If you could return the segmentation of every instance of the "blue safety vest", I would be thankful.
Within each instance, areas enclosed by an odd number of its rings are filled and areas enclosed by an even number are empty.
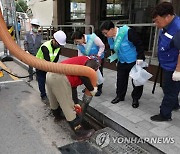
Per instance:
[[[166,32],[165,31],[164,33],[162,29],[160,32],[158,43],[158,59],[162,68],[169,71],[174,71],[176,68],[179,52],[179,50],[171,45],[171,40],[172,42],[173,37],[180,29],[180,18],[177,16],[175,16],[173,20],[169,25]]]
[[[136,61],[137,57],[137,52],[135,47],[128,39],[128,30],[127,30],[123,37],[123,38],[119,46],[119,48],[117,52],[118,60],[119,61],[122,63],[131,63],[135,61]],[[114,49],[114,45],[115,43],[113,38],[108,38],[108,44],[110,45],[110,49]],[[120,27],[118,31],[119,32],[121,31],[119,30],[123,27]],[[128,28],[129,30],[129,27]]]
[[[77,45],[77,47],[81,52],[82,54],[88,56],[93,55],[97,55],[99,50],[99,48],[94,42],[95,37],[97,37],[96,34],[92,33],[94,34],[86,35],[87,37],[87,42],[86,46],[88,46],[88,51],[86,51],[86,47],[85,47],[82,45]],[[104,58],[104,52],[101,56],[101,59]],[[90,41],[92,41],[92,43],[90,44],[87,43]]]

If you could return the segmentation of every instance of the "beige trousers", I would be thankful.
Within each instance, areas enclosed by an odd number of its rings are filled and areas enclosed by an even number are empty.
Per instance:
[[[66,76],[62,74],[60,74],[48,72],[46,76],[47,91],[51,109],[55,110],[56,109],[60,106],[65,116],[67,121],[71,121],[75,119],[76,117],[76,113],[74,109],[74,103],[72,99],[72,91],[71,86]]]

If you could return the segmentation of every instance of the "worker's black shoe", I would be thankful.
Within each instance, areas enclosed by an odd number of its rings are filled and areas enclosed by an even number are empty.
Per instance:
[[[47,96],[45,96],[41,98],[42,102],[47,105],[49,106],[49,100]]]
[[[133,99],[132,106],[134,108],[138,108],[139,107],[139,103],[138,99]]]
[[[167,121],[171,121],[173,119],[169,118],[166,118],[164,117],[160,114],[152,116],[149,118],[153,121],[160,122]]]
[[[69,122],[69,123],[75,134],[75,137],[72,137],[76,140],[86,140],[88,139],[94,134],[95,130],[93,129],[85,130],[81,124],[81,119],[77,116],[74,120]]]
[[[178,107],[174,107],[173,110],[174,111],[178,111],[180,108],[180,106],[176,106]]]
[[[95,96],[100,96],[102,93],[102,91],[100,90],[96,92],[98,93],[95,94]]]
[[[29,78],[27,82],[31,82],[33,79],[34,78]]]
[[[124,101],[124,97],[123,99],[118,97],[117,97],[111,101],[112,104],[116,104],[120,102],[120,101]]]
[[[58,109],[53,110],[51,109],[52,112],[54,116],[54,122],[58,122],[65,119],[65,117],[63,115],[62,111],[60,107],[56,108]]]

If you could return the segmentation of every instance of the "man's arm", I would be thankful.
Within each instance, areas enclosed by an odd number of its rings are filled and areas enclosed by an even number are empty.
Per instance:
[[[99,48],[99,50],[97,56],[102,57],[100,56],[104,53],[105,47],[105,46],[101,39],[97,36],[94,40],[94,42]]]
[[[49,51],[47,47],[46,46],[42,46],[41,49],[43,53],[44,57],[44,58],[46,61],[50,61]]]
[[[94,89],[93,85],[91,83],[90,79],[88,77],[80,76],[80,78],[82,82],[89,91],[93,91]]]
[[[72,87],[72,98],[75,104],[78,104],[79,100],[78,99],[77,91],[77,87]]]
[[[133,44],[136,48],[137,54],[137,59],[145,60],[144,49],[144,48],[143,44],[138,35],[135,31],[136,30],[134,30],[130,28],[128,31],[128,40],[133,43]]]
[[[178,60],[176,68],[173,74],[172,79],[175,81],[180,81],[180,54],[178,57]],[[180,36],[180,31],[178,31],[173,38],[173,43],[174,47],[176,47],[179,51],[180,53],[180,42],[179,44]]]
[[[180,54],[180,42],[179,43],[180,37],[180,30],[174,35],[173,40],[174,41],[172,41],[175,48],[177,48],[179,51]],[[176,67],[176,71],[180,72],[180,55],[178,57],[178,62]]]
[[[180,36],[180,31],[179,31],[174,35],[173,40],[174,41],[172,41],[175,48],[178,48],[176,49],[180,50],[180,42],[179,44]]]
[[[176,67],[176,71],[179,72],[180,72],[180,54],[178,57],[178,62]]]
[[[180,55],[178,56],[178,60],[177,64],[176,69],[173,74],[172,79],[175,81],[180,81]]]

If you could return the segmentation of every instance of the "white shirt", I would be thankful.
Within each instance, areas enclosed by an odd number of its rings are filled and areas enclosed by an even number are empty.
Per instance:
[[[96,37],[94,40],[94,42],[99,48],[99,50],[97,56],[102,57],[100,56],[104,53],[105,47],[105,46],[101,39],[97,36]],[[81,53],[81,52],[78,48],[78,56],[82,56],[85,54]],[[85,36],[85,42],[87,42],[87,35],[83,35]],[[86,47],[86,44],[81,44],[85,47]]]

